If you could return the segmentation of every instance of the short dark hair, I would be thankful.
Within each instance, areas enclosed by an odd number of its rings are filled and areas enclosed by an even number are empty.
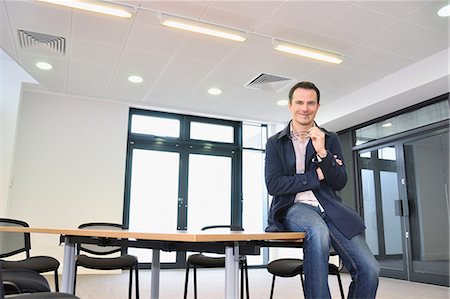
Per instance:
[[[292,97],[295,90],[299,88],[304,89],[313,90],[316,92],[317,96],[317,101],[319,104],[320,100],[320,92],[318,88],[311,82],[305,81],[303,81],[296,84],[290,89],[289,94],[289,103],[292,103]]]

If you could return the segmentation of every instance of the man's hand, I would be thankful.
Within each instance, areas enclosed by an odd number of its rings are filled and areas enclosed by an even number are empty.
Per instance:
[[[339,166],[342,166],[343,164],[342,160],[338,159],[336,154],[335,156],[334,154],[334,157],[336,161]]]
[[[319,157],[324,158],[326,157],[327,153],[325,146],[325,133],[322,131],[317,127],[313,127],[308,130],[314,149],[319,156]]]

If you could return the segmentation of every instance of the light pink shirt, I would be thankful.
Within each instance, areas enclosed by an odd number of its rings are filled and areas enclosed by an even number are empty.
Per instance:
[[[293,145],[295,153],[296,159],[296,172],[303,174],[305,170],[306,151],[307,145],[310,139],[309,137],[302,139],[296,136],[291,127],[291,138]],[[323,212],[323,209],[312,191],[308,190],[309,191],[305,191],[297,193],[295,197],[295,202],[299,202],[307,204],[314,206],[319,206]]]

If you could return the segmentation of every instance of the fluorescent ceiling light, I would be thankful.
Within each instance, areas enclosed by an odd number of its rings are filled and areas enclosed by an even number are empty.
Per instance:
[[[450,5],[445,5],[447,6],[442,7],[438,12],[437,14],[441,17],[446,17],[450,16]]]
[[[132,13],[123,7],[123,6],[105,2],[98,0],[38,0],[38,1],[50,3],[69,7],[74,8],[86,10],[99,13],[120,17],[125,18],[131,18]]]
[[[45,62],[37,62],[36,65],[39,69],[46,70],[50,70],[54,67],[50,64]]]
[[[382,124],[382,127],[387,128],[392,126],[393,124],[389,122],[387,123]]]
[[[246,40],[245,34],[242,32],[218,26],[196,21],[176,17],[160,15],[162,25],[170,27],[204,34],[236,41],[242,42]]]
[[[298,45],[285,42],[277,40],[274,40],[273,45],[274,45],[274,49],[280,51],[288,53],[302,56],[327,62],[337,64],[343,63],[342,57],[338,54],[321,50],[316,49]]]

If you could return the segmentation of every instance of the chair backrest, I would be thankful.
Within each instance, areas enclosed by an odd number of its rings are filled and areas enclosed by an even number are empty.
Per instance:
[[[122,239],[123,243],[124,244],[111,246],[108,238],[100,237],[90,237],[98,241],[99,245],[95,244],[80,244],[77,246],[78,254],[82,251],[90,253],[96,255],[107,255],[118,252],[124,252],[126,247],[126,239]],[[82,224],[77,228],[82,229],[94,229],[99,230],[103,229],[108,230],[122,230],[123,228],[122,224],[112,223],[95,222],[93,223],[86,223]]]
[[[30,256],[31,243],[30,240],[30,233],[10,232],[0,232],[0,258],[8,257],[20,253],[25,252],[27,258],[31,257]],[[14,219],[6,218],[0,218],[0,226],[25,227],[30,227],[26,222]]]
[[[208,226],[203,226],[201,230],[215,229],[218,228],[230,228],[231,231],[243,231],[245,230],[241,227],[243,226],[229,225],[212,225]]]

